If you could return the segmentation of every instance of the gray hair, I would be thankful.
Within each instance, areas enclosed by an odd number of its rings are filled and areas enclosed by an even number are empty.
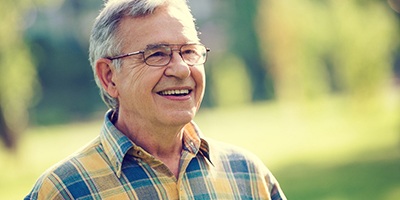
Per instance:
[[[121,54],[122,39],[117,36],[119,25],[122,19],[127,16],[134,17],[140,17],[150,15],[159,7],[169,4],[173,5],[188,11],[189,16],[194,20],[189,8],[185,0],[110,0],[104,1],[105,5],[96,19],[93,26],[90,38],[89,53],[89,59],[94,75],[95,81],[100,90],[100,94],[103,100],[108,107],[114,110],[118,110],[119,104],[118,99],[111,97],[103,88],[96,74],[96,61],[101,58],[112,57]],[[119,58],[112,61],[117,71],[121,68],[122,62]]]

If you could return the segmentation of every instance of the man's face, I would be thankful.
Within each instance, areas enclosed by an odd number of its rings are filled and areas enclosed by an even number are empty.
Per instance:
[[[131,56],[123,59],[123,63],[120,72],[113,72],[113,81],[116,85],[117,95],[120,105],[120,117],[126,116],[138,123],[155,126],[166,125],[178,126],[183,125],[192,120],[200,105],[204,93],[205,83],[204,65],[189,66],[183,61],[178,52],[174,51],[171,61],[167,66],[157,67],[149,66],[144,63],[142,54]],[[160,8],[152,15],[140,18],[132,18],[126,17],[121,22],[118,34],[123,40],[122,53],[127,53],[145,49],[147,45],[156,44],[176,44],[197,43],[199,40],[193,23],[190,18],[181,11],[172,7]],[[189,93],[184,95],[175,95],[176,91],[189,91]]]

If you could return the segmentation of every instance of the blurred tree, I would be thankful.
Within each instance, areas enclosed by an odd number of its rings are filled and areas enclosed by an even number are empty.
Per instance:
[[[263,41],[264,50],[264,54],[268,59],[270,66],[269,70],[273,76],[276,94],[279,99],[291,100],[308,96],[317,96],[328,92],[326,81],[328,78],[323,63],[322,57],[330,41],[327,34],[329,24],[324,9],[324,5],[320,4],[315,1],[297,1],[288,0],[284,1],[264,1],[260,9],[260,20],[259,34]]]
[[[215,40],[229,38],[228,48],[222,47],[230,53],[220,53],[220,55],[229,55],[228,59],[239,57],[227,63],[240,63],[236,69],[245,66],[247,71],[239,70],[243,77],[248,76],[250,81],[251,95],[253,101],[271,98],[276,94],[281,97],[286,95],[296,98],[302,96],[317,96],[326,94],[332,91],[341,92],[349,91],[350,83],[343,79],[345,73],[341,70],[351,70],[339,65],[345,65],[345,61],[340,64],[339,59],[345,60],[350,58],[361,59],[343,52],[352,51],[359,51],[364,53],[363,46],[351,49],[338,38],[351,37],[363,37],[361,44],[368,44],[371,36],[364,35],[370,33],[387,39],[373,41],[383,49],[391,48],[387,42],[390,38],[387,20],[388,16],[378,10],[379,16],[375,13],[370,16],[380,17],[382,24],[364,24],[365,34],[359,26],[356,31],[349,28],[352,23],[366,23],[361,21],[364,15],[366,20],[370,19],[368,12],[362,10],[375,2],[382,4],[387,0],[371,0],[358,4],[354,3],[356,10],[346,9],[334,17],[333,4],[330,0],[320,1],[298,1],[288,0],[275,2],[255,0],[214,1],[208,0],[209,4],[218,8],[199,10],[200,14],[209,13],[202,21],[213,20],[214,26],[218,26],[221,35],[217,37],[212,33]],[[90,27],[103,1],[95,0],[41,0],[46,1],[46,6],[35,6],[30,9],[35,11],[35,17],[24,17],[25,21],[29,21],[30,26],[26,29],[25,38],[31,49],[37,68],[37,73],[43,89],[38,94],[37,104],[31,111],[33,120],[37,123],[57,123],[81,119],[89,116],[95,111],[105,108],[98,95],[98,90],[94,84],[93,77],[87,58],[87,50]],[[208,75],[207,87],[214,85],[219,80]],[[205,99],[205,104],[213,98],[208,88]],[[356,20],[343,19],[338,17],[360,15]],[[348,25],[340,27],[338,20],[347,21]],[[20,0],[16,2],[36,2],[40,0]],[[225,45],[224,41],[218,43],[211,40],[210,44]],[[374,27],[383,27],[382,31],[375,29],[376,33],[371,32]],[[381,53],[378,57],[382,59],[388,53]],[[27,11],[30,3],[23,4]],[[209,65],[220,62],[210,60]],[[216,54],[216,48],[212,48],[212,54]],[[362,54],[370,59],[378,58]],[[4,5],[12,1],[6,0]],[[372,23],[380,23],[372,19]],[[212,27],[208,21],[208,28]],[[19,12],[17,17],[22,18]],[[387,69],[385,64],[382,69]],[[223,25],[222,21],[228,24]]]
[[[225,2],[224,9],[226,13],[222,13],[225,15],[227,23],[227,31],[230,41],[229,41],[231,49],[230,51],[234,53],[244,61],[251,84],[251,97],[252,101],[257,101],[270,99],[274,97],[273,82],[268,72],[265,67],[266,63],[262,56],[261,51],[263,47],[260,43],[256,30],[257,22],[256,24],[257,16],[257,9],[259,5],[259,0],[230,0]]]
[[[344,92],[353,96],[361,98],[368,98],[376,96],[379,91],[387,84],[392,77],[393,53],[399,43],[397,25],[396,20],[384,2],[372,2],[362,5],[351,3],[347,1],[332,1],[330,3],[331,22],[333,43],[330,50],[333,57],[334,67],[340,82],[340,86]]]
[[[259,34],[263,40],[263,45],[269,48],[264,53],[269,59],[276,88],[276,92],[280,99],[288,100],[310,98],[328,94],[333,91],[343,93],[358,98],[369,98],[377,95],[390,78],[393,57],[392,53],[398,44],[396,25],[396,20],[383,1],[367,1],[361,4],[356,1],[337,0],[315,1],[311,0],[299,2],[295,0],[277,1],[264,1],[260,9],[265,12],[260,12],[260,25]]]
[[[224,107],[236,106],[251,103],[251,89],[250,80],[246,75],[246,66],[244,62],[238,56],[226,54],[217,60],[219,61],[214,62],[212,67],[213,77],[216,80],[213,84],[213,88],[215,92],[216,101],[215,102],[217,106]]]
[[[26,38],[30,45],[37,64],[39,79],[42,85],[42,91],[37,106],[31,110],[32,116],[34,123],[43,124],[61,123],[75,120],[81,120],[91,116],[94,111],[106,108],[99,97],[97,88],[95,85],[92,71],[88,59],[87,53],[89,36],[92,22],[96,16],[99,9],[103,2],[96,0],[71,0],[67,1],[61,0],[57,0],[44,7],[37,7],[37,18],[33,24],[26,32]]]
[[[0,36],[1,40],[0,45],[0,136],[6,147],[10,149],[15,149],[18,136],[26,127],[28,120],[28,113],[27,111],[32,99],[34,91],[37,85],[36,78],[36,73],[32,58],[28,48],[24,42],[23,35],[23,31],[29,20],[24,19],[25,15],[32,4],[31,0],[3,0],[0,9],[0,14],[2,21],[0,24]]]

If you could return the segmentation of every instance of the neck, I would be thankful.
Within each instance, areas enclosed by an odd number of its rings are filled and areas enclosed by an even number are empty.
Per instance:
[[[115,126],[131,140],[137,145],[141,147],[156,158],[164,163],[175,177],[178,178],[180,165],[179,167],[182,149],[183,131],[184,125],[175,127],[171,126],[147,126],[144,124],[139,122],[133,121],[129,123],[121,118],[116,121]]]
[[[162,161],[170,170],[176,177],[178,177],[179,171],[179,164],[181,155],[184,125],[176,126],[150,123],[147,121],[135,119],[130,119],[124,116],[120,115],[114,124],[118,129],[137,145],[145,150],[156,158]]]
[[[163,154],[170,155],[175,152],[180,152],[182,147],[183,129],[184,125],[175,127],[168,126],[152,125],[146,125],[140,122],[131,122],[127,123],[124,119],[119,118],[115,124],[115,126],[137,145],[140,146],[154,156],[163,156]]]

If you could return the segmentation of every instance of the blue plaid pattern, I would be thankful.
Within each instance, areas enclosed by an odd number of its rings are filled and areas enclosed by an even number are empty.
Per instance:
[[[114,126],[109,119],[111,112],[106,113],[104,125],[100,135],[83,149],[65,160],[54,166],[43,174],[36,183],[32,191],[24,199],[146,199],[152,200],[163,199],[271,199],[275,200],[286,199],[276,180],[271,173],[260,160],[250,153],[232,146],[209,139],[205,140],[198,128],[193,122],[185,126],[180,172],[177,180],[174,175],[164,164],[136,145],[118,130]]]

